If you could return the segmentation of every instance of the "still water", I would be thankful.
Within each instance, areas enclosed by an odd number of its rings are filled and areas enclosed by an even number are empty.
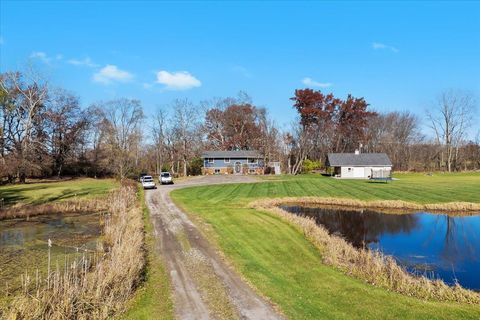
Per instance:
[[[443,214],[435,214],[424,212],[414,212],[406,214],[391,214],[368,210],[360,211],[343,210],[329,208],[294,206],[282,206],[286,211],[302,216],[314,218],[317,224],[324,226],[332,234],[339,235],[358,248],[366,247],[373,250],[380,250],[385,254],[393,256],[396,260],[410,272],[444,280],[447,284],[454,284],[456,280],[461,286],[474,290],[480,290],[480,215],[466,216],[462,217]]]
[[[60,214],[32,217],[28,220],[24,219],[15,219],[0,221],[0,294],[6,291],[13,292],[19,289],[21,275],[26,273],[33,276],[38,268],[41,271],[47,267],[48,247],[48,238],[53,242],[51,250],[52,263],[55,267],[58,265],[63,266],[65,259],[71,256],[81,255],[86,250],[95,250],[98,238],[101,234],[101,214],[87,214],[65,215]]]

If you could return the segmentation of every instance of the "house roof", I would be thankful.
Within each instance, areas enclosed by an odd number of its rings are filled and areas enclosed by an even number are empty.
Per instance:
[[[237,151],[206,151],[202,154],[202,158],[262,158],[262,156],[259,151],[253,150],[241,150]]]
[[[362,153],[358,154],[352,153],[328,153],[327,158],[327,164],[332,167],[339,166],[393,166],[388,156],[384,153]]]

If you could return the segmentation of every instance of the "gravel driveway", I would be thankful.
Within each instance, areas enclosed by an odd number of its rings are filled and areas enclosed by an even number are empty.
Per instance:
[[[217,253],[215,249],[202,235],[198,229],[185,213],[178,208],[172,201],[168,193],[175,189],[190,186],[231,183],[253,182],[257,181],[254,177],[244,176],[201,176],[177,182],[173,185],[160,186],[155,190],[146,190],[146,201],[150,211],[157,243],[157,247],[171,277],[175,311],[177,319],[283,319],[270,304],[252,290],[232,268],[228,267]]]

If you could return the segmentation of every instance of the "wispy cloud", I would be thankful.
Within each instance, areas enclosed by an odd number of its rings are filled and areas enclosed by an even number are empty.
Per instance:
[[[44,52],[32,52],[30,56],[30,58],[34,59],[38,59],[43,62],[47,64],[49,64],[51,62],[51,58],[47,56],[48,55]]]
[[[165,89],[172,90],[186,90],[201,86],[201,81],[186,71],[173,72],[163,71],[159,71],[157,74],[157,78],[156,82],[165,85]]]
[[[107,85],[116,82],[121,82],[123,83],[131,81],[133,78],[132,74],[124,70],[119,69],[116,65],[107,65],[101,69],[93,75],[93,81],[99,83]]]
[[[373,42],[372,44],[372,48],[375,50],[388,50],[395,53],[397,53],[400,51],[396,47],[382,43],[377,42]]]
[[[39,51],[35,51],[30,54],[30,58],[39,60],[46,64],[50,64],[53,60],[61,60],[63,59],[63,55],[62,54],[58,54],[54,57],[52,57],[48,56],[45,52]]]
[[[308,77],[306,77],[302,79],[302,83],[307,86],[315,87],[319,87],[324,88],[332,86],[332,83],[326,83],[318,82]]]
[[[252,75],[250,71],[246,68],[242,66],[238,65],[232,67],[232,71],[236,73],[241,75],[246,78],[252,78]]]
[[[83,59],[71,59],[66,62],[68,63],[77,66],[84,66],[93,68],[98,67],[99,67],[99,65],[93,62],[90,58],[91,57],[86,57]]]

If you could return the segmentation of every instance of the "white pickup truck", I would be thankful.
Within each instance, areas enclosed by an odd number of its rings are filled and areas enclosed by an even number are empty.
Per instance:
[[[143,176],[141,180],[142,181],[142,185],[144,189],[156,189],[156,185],[152,176]]]

